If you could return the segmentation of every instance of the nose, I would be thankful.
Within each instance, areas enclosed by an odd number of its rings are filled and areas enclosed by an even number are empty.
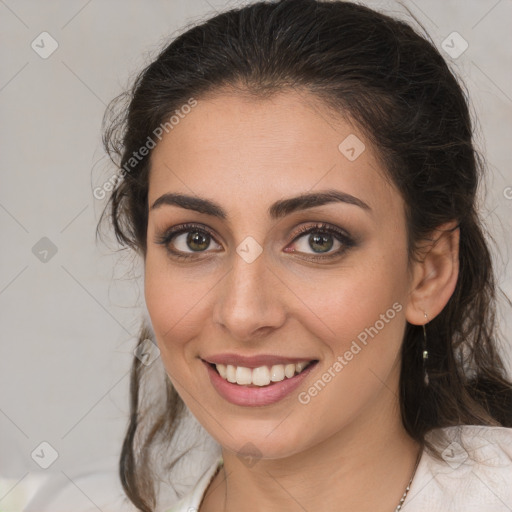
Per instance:
[[[214,323],[227,331],[226,335],[232,339],[247,342],[259,337],[267,335],[284,324],[286,317],[286,309],[283,303],[285,296],[283,285],[273,270],[268,267],[263,253],[255,261],[248,263],[236,253],[234,257],[233,266],[226,276],[219,285],[213,313]]]

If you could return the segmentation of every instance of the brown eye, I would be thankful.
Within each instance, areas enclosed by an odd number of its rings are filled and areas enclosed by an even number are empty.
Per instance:
[[[311,259],[327,259],[331,257],[339,256],[347,250],[356,245],[351,237],[342,230],[322,223],[317,225],[302,228],[299,232],[299,236],[296,236],[293,242],[292,250],[288,250],[285,252],[294,252],[309,255]]]
[[[190,231],[187,235],[185,244],[187,248],[189,248],[195,251],[204,251],[209,247],[210,243],[210,238],[208,234],[205,234],[198,231]],[[181,235],[175,238],[179,239]],[[184,250],[180,248],[179,250]]]
[[[222,248],[215,240],[212,234],[204,228],[193,225],[183,225],[174,227],[167,231],[156,239],[155,243],[165,246],[170,255],[180,258],[194,257],[194,253],[200,254],[206,252],[214,242],[218,248]]]
[[[329,234],[310,234],[308,239],[308,243],[311,248],[317,252],[327,252],[334,246],[333,236]]]
[[[342,243],[329,233],[312,232],[312,233],[298,237],[294,243],[297,251],[304,253],[318,253],[316,254],[328,253],[335,245],[338,250],[342,245]]]

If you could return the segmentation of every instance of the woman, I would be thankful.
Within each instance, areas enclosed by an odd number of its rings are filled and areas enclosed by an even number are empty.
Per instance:
[[[138,76],[125,111],[113,104],[105,133],[105,146],[120,169],[108,210],[119,242],[134,249],[144,260],[148,322],[141,328],[140,343],[149,339],[158,346],[165,373],[166,408],[160,412],[143,407],[141,386],[148,365],[135,356],[132,372],[131,416],[120,459],[120,476],[128,497],[140,511],[156,510],[155,451],[170,445],[186,407],[220,446],[223,454],[171,511],[296,510],[420,511],[445,510],[506,511],[512,508],[512,389],[496,346],[495,287],[490,256],[476,209],[475,197],[482,167],[472,143],[472,126],[462,89],[435,48],[406,24],[353,3],[286,0],[252,5],[223,13],[181,34]]]

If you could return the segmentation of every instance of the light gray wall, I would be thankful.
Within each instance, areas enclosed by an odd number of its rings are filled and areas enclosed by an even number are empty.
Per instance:
[[[130,258],[120,261],[95,242],[94,229],[105,200],[95,200],[91,192],[115,171],[107,166],[100,142],[100,125],[105,106],[148,60],[147,51],[156,52],[162,42],[182,26],[235,3],[207,0],[108,0],[47,0],[43,2],[23,0],[0,0],[0,143],[0,224],[1,228],[0,303],[1,326],[0,395],[0,510],[6,510],[24,494],[32,494],[44,477],[71,488],[74,511],[100,500],[98,487],[80,490],[72,476],[86,466],[114,470],[127,415],[128,374],[139,318],[140,286],[130,279]],[[479,145],[487,156],[490,170],[484,215],[502,253],[498,269],[503,289],[512,296],[512,272],[504,266],[511,248],[512,200],[512,174],[510,152],[512,109],[511,71],[512,31],[512,2],[504,0],[406,0],[402,1],[424,25],[438,46],[456,30],[470,46],[459,58],[445,56],[467,83],[479,122]],[[58,458],[50,468],[42,471],[30,455],[44,440],[58,452]],[[403,16],[404,9],[393,1],[370,1],[366,4]],[[44,446],[37,451],[40,461],[51,456],[51,449]],[[57,50],[45,59],[53,43],[42,31],[48,32],[58,44]],[[512,340],[510,320],[501,326]],[[452,36],[445,43],[455,48],[461,45]],[[506,346],[508,362],[512,361],[511,345]]]

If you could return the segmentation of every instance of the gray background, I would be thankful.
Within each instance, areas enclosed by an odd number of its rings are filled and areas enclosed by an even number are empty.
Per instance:
[[[0,222],[2,238],[0,274],[1,356],[0,363],[0,511],[19,510],[43,484],[66,490],[66,499],[74,510],[98,510],[103,498],[101,486],[80,476],[88,467],[99,478],[101,468],[110,473],[112,487],[128,410],[128,378],[141,310],[141,269],[128,254],[115,256],[109,248],[95,243],[95,226],[106,200],[95,199],[91,191],[115,173],[102,152],[100,126],[106,103],[128,85],[135,74],[176,31],[215,12],[242,3],[207,0],[172,0],[48,1],[0,0],[0,141]],[[477,144],[488,160],[489,174],[481,211],[501,253],[496,256],[498,279],[506,293],[512,295],[512,273],[506,266],[511,247],[512,199],[512,175],[510,155],[512,108],[511,71],[512,30],[512,4],[511,0],[402,1],[422,23],[440,49],[447,36],[456,30],[469,44],[468,48],[458,59],[443,53],[468,87],[477,119]],[[45,440],[59,453],[50,469],[42,470],[30,455]],[[30,45],[45,30],[58,42],[58,49],[44,60]],[[407,19],[404,7],[393,1],[363,2]],[[507,339],[511,341],[512,323],[503,317],[500,322]],[[507,365],[512,366],[512,349],[506,345]],[[44,238],[50,239],[57,252],[53,254]],[[43,448],[40,460],[51,453]],[[58,512],[60,505],[53,505],[51,511]]]

